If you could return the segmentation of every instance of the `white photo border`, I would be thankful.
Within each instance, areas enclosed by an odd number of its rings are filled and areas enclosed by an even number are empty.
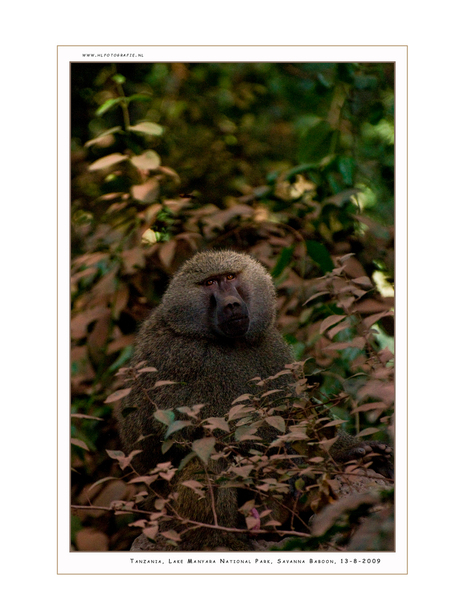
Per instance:
[[[407,170],[408,161],[407,122],[408,47],[404,45],[362,46],[216,46],[208,45],[186,46],[63,46],[57,47],[58,133],[58,187],[57,202],[58,224],[58,460],[58,574],[312,574],[364,574],[408,574],[407,531],[407,437],[407,209],[408,205]],[[69,295],[70,279],[70,65],[75,62],[124,62],[323,62],[395,62],[395,161],[396,293],[396,440],[396,552],[354,553],[277,552],[255,553],[86,552],[70,551],[70,299]],[[378,558],[380,563],[371,563]]]

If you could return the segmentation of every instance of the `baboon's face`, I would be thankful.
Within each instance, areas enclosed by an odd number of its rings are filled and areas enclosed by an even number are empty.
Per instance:
[[[244,336],[248,331],[250,323],[249,311],[245,299],[245,289],[240,276],[238,273],[226,273],[207,278],[202,284],[204,294],[208,305],[209,321],[210,326],[215,333],[230,338],[235,338]]]

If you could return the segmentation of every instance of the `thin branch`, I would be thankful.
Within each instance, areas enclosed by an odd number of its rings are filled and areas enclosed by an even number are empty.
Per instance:
[[[211,481],[206,467],[204,465],[204,470],[208,484],[209,491],[211,500],[211,505],[214,521],[214,525],[218,527],[218,521],[216,509],[215,505],[215,501],[213,489]]]

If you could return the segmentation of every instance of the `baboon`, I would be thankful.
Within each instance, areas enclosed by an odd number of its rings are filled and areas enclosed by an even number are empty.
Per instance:
[[[127,453],[139,448],[143,451],[134,458],[135,469],[144,474],[161,462],[171,460],[177,466],[181,458],[180,446],[174,445],[166,453],[162,453],[162,445],[165,438],[166,426],[152,416],[157,409],[168,410],[203,404],[199,418],[223,417],[237,397],[255,391],[253,377],[265,379],[282,371],[293,359],[291,350],[275,327],[276,309],[276,294],[271,276],[252,256],[225,250],[200,252],[186,262],[173,278],[160,304],[142,326],[138,336],[132,363],[156,368],[158,372],[147,372],[134,381],[130,392],[117,416],[123,446]],[[180,483],[199,473],[202,468],[197,458],[178,473],[176,511],[189,519],[209,524],[214,523],[210,500],[206,497],[199,500],[195,493]],[[222,549],[249,550],[248,540],[224,531],[200,528],[188,531],[178,548],[185,551]],[[236,528],[240,520],[238,493],[234,488],[214,487],[215,509],[219,525]],[[288,384],[291,380],[288,374],[273,382],[273,388]],[[219,471],[228,460],[214,462],[215,473]],[[265,440],[276,435],[268,428],[261,435]],[[199,437],[193,431],[181,430],[181,436]],[[155,386],[156,381],[173,381],[177,384]],[[190,452],[182,451],[182,457]]]

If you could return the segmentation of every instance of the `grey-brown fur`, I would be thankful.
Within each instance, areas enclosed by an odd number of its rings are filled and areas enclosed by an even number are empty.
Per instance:
[[[257,392],[251,379],[257,377],[266,378],[277,373],[293,360],[290,350],[275,326],[276,308],[275,304],[276,294],[271,277],[261,264],[249,256],[229,251],[209,251],[200,253],[185,263],[172,280],[160,304],[142,326],[139,333],[133,359],[133,365],[143,361],[157,369],[157,373],[146,373],[135,383],[123,407],[137,407],[125,417],[118,415],[120,432],[125,451],[142,448],[144,452],[136,456],[136,468],[144,473],[159,463],[170,459],[177,465],[179,458],[174,446],[167,456],[160,453],[166,427],[151,416],[156,409],[172,409],[204,403],[201,418],[223,416],[230,409],[232,401],[242,394]],[[202,282],[210,277],[234,273],[238,275],[239,289],[249,312],[249,327],[244,336],[226,338],[216,333],[209,321],[210,306]],[[214,530],[194,530],[179,545],[180,550],[198,550],[219,548],[246,549],[248,544],[243,539]],[[197,496],[188,488],[179,485],[179,497],[175,506],[181,514],[199,521],[213,523],[209,499],[198,501]],[[238,521],[238,506],[235,489],[215,488],[216,509],[220,525],[235,527]],[[201,466],[197,460],[190,463],[181,474],[180,480],[191,479]],[[153,389],[155,381],[169,380],[179,383]],[[151,435],[140,446],[138,439],[142,436]]]

